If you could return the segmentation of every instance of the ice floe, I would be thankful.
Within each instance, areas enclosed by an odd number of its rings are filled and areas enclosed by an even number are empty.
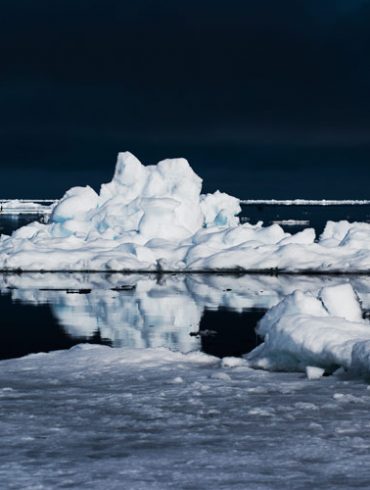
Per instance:
[[[2,446],[0,453],[0,475],[2,488],[47,489],[53,488],[159,490],[232,488],[238,490],[248,488],[269,489],[309,488],[347,488],[368,488],[369,476],[368,468],[370,409],[370,393],[365,383],[348,383],[336,377],[326,377],[317,382],[306,381],[300,373],[271,373],[250,369],[242,359],[229,358],[222,361],[200,353],[182,354],[163,349],[116,349],[100,346],[78,346],[70,350],[29,356],[0,362],[0,411]]]
[[[360,303],[353,289],[350,284],[343,284],[323,288],[315,294],[297,290],[268,311],[259,323],[257,332],[264,337],[264,342],[250,353],[248,357],[251,366],[274,370],[305,370],[309,378],[319,377],[319,372],[316,368],[321,368],[330,373],[340,368],[353,374],[370,375],[370,324],[368,320],[363,318]]]
[[[286,233],[277,223],[264,228],[262,221],[256,224],[240,223],[238,216],[241,209],[239,199],[218,191],[212,194],[201,194],[202,181],[183,158],[163,160],[156,165],[144,166],[129,152],[119,154],[114,176],[110,183],[102,185],[99,194],[89,186],[71,188],[53,207],[49,222],[45,224],[34,222],[15,231],[10,237],[3,235],[0,240],[0,270],[55,271],[254,271],[278,270],[288,272],[317,271],[340,272],[370,271],[370,223],[328,222],[322,235],[317,239],[314,230],[309,228],[295,234]]]

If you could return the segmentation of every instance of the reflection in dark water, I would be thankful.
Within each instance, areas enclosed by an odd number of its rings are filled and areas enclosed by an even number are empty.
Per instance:
[[[114,347],[141,348],[163,347],[184,352],[199,350],[221,357],[228,356],[239,356],[252,350],[260,342],[255,333],[255,326],[266,310],[297,289],[305,291],[316,291],[322,287],[350,281],[360,298],[364,309],[370,309],[370,276],[294,276],[191,274],[136,274],[36,273],[14,274],[0,274],[0,305],[2,316],[0,331],[0,359],[9,358],[36,352],[68,348],[81,342],[90,342],[110,345]]]
[[[34,221],[38,221],[42,222],[47,219],[46,215],[42,214],[9,214],[7,215],[0,215],[0,235],[2,234],[9,235],[19,228],[28,224]]]
[[[123,347],[156,347],[161,346],[185,352],[200,349],[208,354],[221,357],[228,356],[239,356],[253,349],[258,342],[255,330],[257,322],[263,315],[264,309],[246,309],[237,313],[232,306],[222,307],[217,311],[201,307],[201,300],[198,306],[190,294],[185,296],[179,290],[178,280],[174,289],[168,289],[169,283],[162,284],[152,279],[149,283],[152,287],[137,294],[136,288],[119,286],[115,288],[93,290],[89,289],[33,288],[20,289],[11,287],[2,290],[0,297],[0,306],[4,320],[0,332],[0,358],[5,359],[38,352],[69,348],[81,342],[85,342]],[[18,280],[22,281],[22,275],[18,275]],[[54,284],[58,283],[56,274]]]
[[[56,320],[49,305],[45,304],[37,305],[12,301],[10,295],[0,295],[0,308],[2,321],[0,328],[0,359],[4,359],[23,356],[30,353],[45,352],[52,350],[67,349],[81,342],[85,342],[110,344],[110,341],[104,341],[97,332],[89,338],[70,336],[60,324]]]

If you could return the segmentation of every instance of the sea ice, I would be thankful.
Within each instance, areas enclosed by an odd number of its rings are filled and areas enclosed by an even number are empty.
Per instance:
[[[0,427],[2,443],[0,449],[0,480],[2,489],[49,489],[68,488],[89,489],[172,490],[196,488],[211,490],[218,488],[241,490],[256,488],[263,490],[301,488],[337,489],[368,488],[369,478],[368,454],[370,447],[370,394],[363,383],[347,383],[338,378],[327,377],[314,384],[296,373],[271,373],[250,369],[244,361],[223,363],[218,359],[199,353],[182,354],[163,349],[114,349],[107,347],[81,345],[66,351],[35,355],[0,362]]]
[[[370,322],[362,317],[360,305],[350,284],[325,287],[316,294],[297,290],[268,311],[259,323],[257,330],[260,335],[264,337],[264,342],[247,355],[250,366],[274,370],[306,370],[308,377],[314,377],[317,373],[312,368],[324,369],[330,373],[340,368],[353,373],[368,376],[370,372]]]

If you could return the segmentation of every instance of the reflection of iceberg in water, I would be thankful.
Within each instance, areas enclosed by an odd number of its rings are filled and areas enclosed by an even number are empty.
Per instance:
[[[316,291],[324,286],[350,282],[362,301],[364,309],[369,309],[370,301],[370,278],[365,277],[291,276],[245,275],[241,276],[192,274],[175,275],[73,274],[8,274],[0,276],[0,288],[2,293],[10,291],[13,299],[32,304],[49,304],[59,324],[73,337],[91,337],[98,331],[102,338],[110,340],[113,346],[136,348],[164,346],[176,350],[186,352],[200,348],[200,339],[189,334],[199,330],[202,317],[205,310],[216,310],[220,308],[235,312],[244,312],[256,309],[267,309],[279,302],[283,297],[297,289],[305,291]],[[227,324],[221,327],[227,330]]]
[[[198,330],[203,310],[189,292],[183,278],[173,277],[161,281],[155,276],[96,275],[72,274],[24,274],[1,276],[1,288],[2,292],[11,290],[13,300],[34,304],[49,304],[58,322],[71,337],[90,338],[98,331],[101,338],[110,340],[114,347],[144,348],[165,346],[172,349],[187,352],[199,349],[199,339],[189,335],[193,330]]]
[[[96,331],[100,332],[101,337],[110,339],[113,345],[137,348],[166,346],[186,352],[198,348],[198,341],[188,334],[199,325],[202,311],[191,296],[181,291],[160,291],[161,294],[156,294],[156,284],[141,281],[138,291],[127,291],[92,290],[90,294],[83,295],[59,293],[57,302],[53,303],[53,312],[69,334],[74,336],[91,335]]]

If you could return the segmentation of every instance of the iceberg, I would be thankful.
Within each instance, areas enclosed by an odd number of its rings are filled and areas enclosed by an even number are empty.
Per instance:
[[[2,235],[0,239],[0,271],[149,271],[192,271],[264,271],[299,272],[315,271],[332,272],[359,272],[370,271],[370,223],[328,222],[322,235],[317,239],[314,229],[308,228],[295,234],[286,233],[278,223],[265,227],[262,222],[241,224],[238,217],[241,210],[239,199],[218,191],[211,194],[201,194],[202,180],[191,168],[186,158],[165,159],[156,165],[145,166],[130,152],[119,153],[112,181],[102,185],[99,193],[90,187],[73,187],[53,206],[48,223],[33,222],[17,230],[10,236]]]
[[[113,180],[109,183],[102,185],[99,194],[90,187],[74,187],[66,192],[60,201],[54,206],[47,224],[34,222],[17,230],[12,236],[2,236],[0,242],[0,268],[4,270],[100,270],[144,270],[153,271],[165,269],[178,270],[186,268],[186,255],[198,232],[212,233],[212,231],[238,226],[239,221],[237,215],[241,210],[238,199],[218,191],[213,194],[201,195],[202,180],[194,172],[187,161],[182,158],[163,160],[156,165],[144,166],[130,152],[119,153]]]

